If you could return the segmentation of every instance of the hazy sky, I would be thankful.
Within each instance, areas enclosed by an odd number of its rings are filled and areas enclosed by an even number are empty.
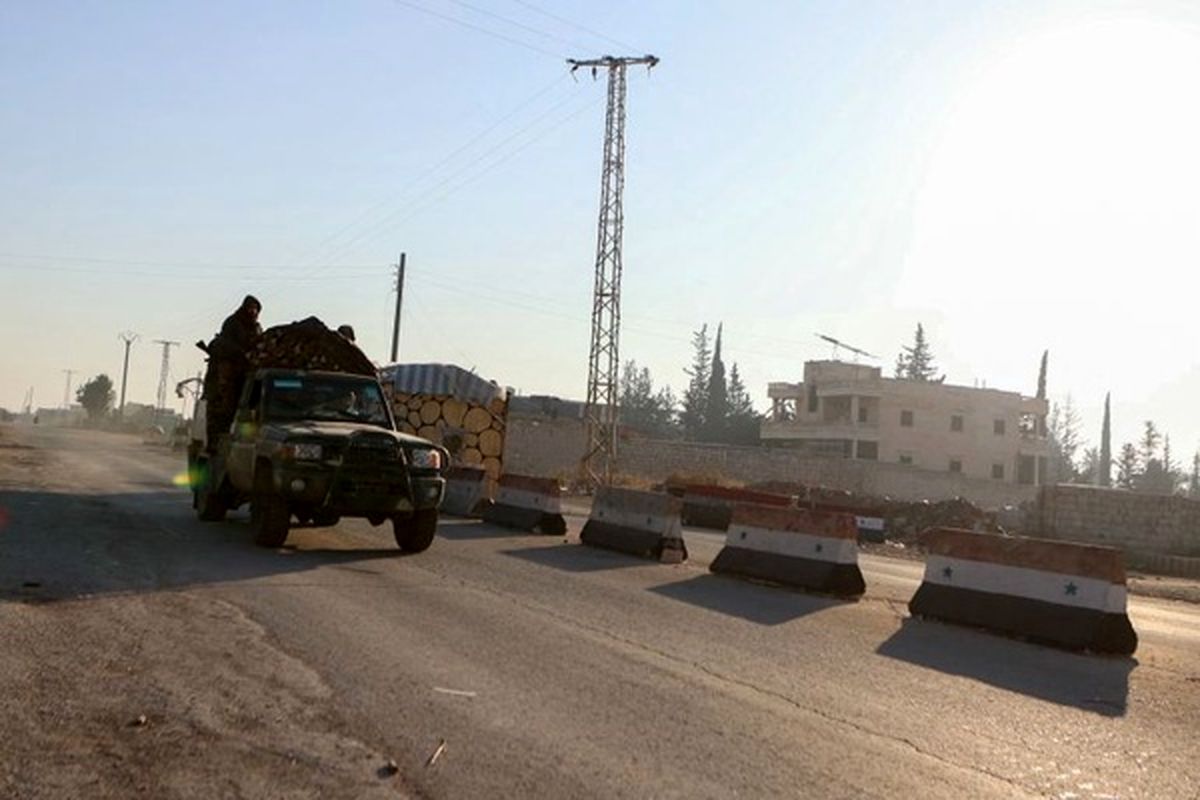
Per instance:
[[[184,343],[171,355],[174,380],[200,371],[203,357],[190,343],[210,336],[248,290],[263,300],[265,325],[316,315],[331,324],[352,323],[370,356],[384,362],[391,338],[392,264],[402,249],[409,254],[400,360],[456,362],[524,392],[584,396],[603,115],[604,82],[568,77],[563,57],[655,53],[662,65],[629,73],[623,356],[649,366],[656,381],[682,390],[692,329],[725,321],[727,361],[736,361],[761,409],[770,380],[799,380],[803,360],[830,356],[818,331],[878,354],[886,371],[921,321],[949,381],[1033,392],[1041,351],[1051,349],[1051,397],[1073,395],[1094,444],[1105,390],[1113,392],[1115,445],[1135,437],[1147,417],[1169,432],[1181,461],[1200,445],[1200,349],[1195,332],[1200,234],[1200,5],[1181,2],[584,2],[541,0],[348,0],[344,2],[147,2],[6,2],[0,9],[0,404],[14,410],[32,385],[37,405],[61,404],[67,368],[120,379],[122,330],[136,331],[128,398],[153,403],[163,338]]]

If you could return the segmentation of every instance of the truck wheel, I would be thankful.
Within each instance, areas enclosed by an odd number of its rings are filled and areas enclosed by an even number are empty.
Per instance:
[[[226,500],[219,490],[215,491],[206,486],[197,488],[194,495],[194,502],[198,517],[201,521],[212,522],[220,522],[224,520],[228,509]]]
[[[287,539],[290,525],[290,513],[284,500],[274,494],[258,494],[252,501],[252,520],[255,525],[255,542],[262,547],[274,548],[281,547]]]
[[[395,540],[398,546],[403,552],[412,553],[422,552],[430,547],[435,536],[438,519],[437,509],[423,509],[414,512],[412,516],[406,517],[394,517],[392,521]]]

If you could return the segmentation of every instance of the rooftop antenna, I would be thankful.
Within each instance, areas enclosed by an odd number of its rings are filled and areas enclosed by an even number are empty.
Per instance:
[[[817,337],[831,344],[832,346],[832,360],[838,360],[838,349],[842,348],[847,350],[855,355],[854,363],[858,363],[859,356],[878,360],[879,357],[872,354],[866,351],[852,346],[835,338],[817,333]]]

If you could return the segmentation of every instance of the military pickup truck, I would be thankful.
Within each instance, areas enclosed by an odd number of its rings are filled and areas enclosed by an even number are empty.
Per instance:
[[[343,373],[287,369],[259,369],[246,380],[232,430],[212,447],[197,439],[189,449],[189,471],[194,507],[202,521],[222,521],[228,511],[248,502],[258,544],[276,548],[285,542],[294,520],[301,525],[330,526],[344,517],[365,518],[376,526],[390,521],[398,547],[407,553],[427,550],[435,535],[449,457],[445,450],[422,438],[398,432],[381,387],[374,377]]]

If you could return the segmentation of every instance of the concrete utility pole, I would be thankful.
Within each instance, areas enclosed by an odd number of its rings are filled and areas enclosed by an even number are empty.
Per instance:
[[[124,343],[124,355],[119,408],[118,414],[123,417],[123,412],[125,404],[127,377],[131,344],[139,338],[138,334],[128,331],[119,334],[118,338]]]
[[[155,340],[155,343],[163,345],[163,351],[157,395],[155,415],[156,419],[165,409],[167,400],[167,385],[169,373],[169,368],[170,348],[180,344],[174,341],[160,340]]]
[[[622,271],[623,203],[625,142],[626,70],[629,65],[645,64],[649,70],[659,63],[658,57],[648,55],[639,57],[606,57],[589,60],[568,59],[572,72],[582,67],[590,68],[594,78],[600,69],[608,70],[608,90],[595,271],[586,411],[588,440],[581,464],[583,476],[592,487],[610,484],[617,456],[619,373],[620,288]]]
[[[69,369],[62,370],[66,375],[66,385],[64,393],[63,409],[65,410],[70,408],[70,394],[72,378],[76,371]]]
[[[398,340],[400,327],[402,303],[405,275],[406,254],[402,252],[397,265],[396,290],[397,295],[395,311],[390,363],[396,363],[398,359]]]

